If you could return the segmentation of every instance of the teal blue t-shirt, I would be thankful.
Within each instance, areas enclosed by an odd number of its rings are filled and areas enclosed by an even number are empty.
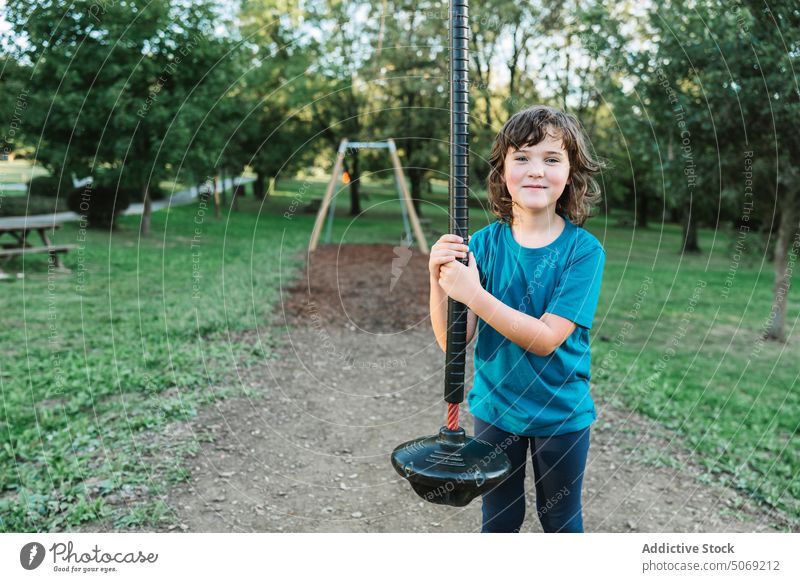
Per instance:
[[[573,333],[549,356],[541,357],[522,348],[479,319],[474,357],[474,383],[468,398],[471,414],[510,433],[525,436],[553,436],[578,431],[590,426],[596,418],[596,410],[589,391],[590,369],[589,333],[598,301],[606,252],[597,238],[562,215],[566,224],[558,238],[548,245],[540,248],[523,247],[515,241],[509,225],[498,221],[478,230],[468,241],[476,260],[483,288],[508,306],[537,318],[548,312],[568,319],[578,324]]]

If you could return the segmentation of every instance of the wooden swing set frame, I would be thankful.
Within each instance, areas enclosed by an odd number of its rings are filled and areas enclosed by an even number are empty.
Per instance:
[[[328,213],[328,240],[330,236],[330,229],[333,219],[336,195],[335,188],[342,174],[344,159],[348,149],[388,149],[392,160],[395,176],[395,180],[403,212],[403,218],[407,235],[409,236],[408,220],[409,218],[419,248],[425,254],[429,254],[429,248],[407,187],[394,140],[390,139],[384,142],[351,142],[344,138],[340,144],[330,180],[316,218],[309,245],[308,251],[313,252],[317,247],[326,213]]]

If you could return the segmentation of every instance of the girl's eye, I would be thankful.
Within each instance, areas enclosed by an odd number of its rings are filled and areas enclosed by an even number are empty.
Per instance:
[[[517,156],[516,158],[515,156],[515,161],[519,161],[523,162],[528,160],[525,156]],[[561,161],[557,158],[548,158],[544,161],[549,162],[558,163]]]

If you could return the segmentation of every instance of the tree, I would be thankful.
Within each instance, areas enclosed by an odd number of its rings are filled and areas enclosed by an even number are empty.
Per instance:
[[[703,135],[715,136],[708,148],[718,162],[722,189],[733,187],[740,194],[731,199],[739,222],[748,229],[751,222],[760,222],[771,230],[775,213],[780,216],[775,249],[775,276],[773,304],[764,337],[784,342],[787,301],[791,282],[792,265],[800,248],[800,188],[795,162],[800,154],[800,136],[790,129],[800,117],[800,91],[795,73],[800,55],[800,40],[797,35],[800,25],[800,15],[795,7],[783,3],[765,4],[751,0],[744,1],[731,10],[725,3],[715,0],[694,6],[687,0],[673,0],[667,4],[672,14],[681,15],[679,32],[688,42],[688,57],[692,60],[698,86],[703,88]],[[753,175],[750,186],[745,175],[748,168]]]
[[[369,61],[377,47],[375,28],[365,25],[363,14],[369,10],[370,3],[339,0],[329,0],[308,5],[307,23],[323,33],[319,41],[314,45],[315,77],[308,80],[309,88],[317,97],[310,105],[312,113],[312,133],[327,142],[332,160],[342,138],[364,140],[371,140],[373,128],[364,124],[365,115],[369,110],[370,97],[374,92]],[[350,215],[355,216],[361,213],[360,199],[361,155],[358,150],[350,150],[345,160],[345,168],[350,177],[349,187],[351,200]]]
[[[0,122],[3,128],[0,138],[0,160],[4,159],[10,154],[24,145],[25,129],[25,120],[29,103],[29,92],[24,83],[27,68],[22,66],[11,55],[0,57],[0,79],[2,83],[3,91],[0,91]]]
[[[800,135],[789,130],[800,116],[800,93],[795,73],[799,56],[797,32],[800,28],[800,12],[785,3],[766,4],[750,0],[732,6],[720,1],[667,0],[651,11],[643,37],[652,40],[638,53],[632,76],[643,97],[643,111],[653,118],[659,151],[666,152],[664,167],[668,195],[676,191],[675,185],[694,182],[694,197],[678,196],[678,207],[683,209],[684,249],[696,248],[696,224],[699,219],[717,228],[724,217],[731,217],[745,233],[761,224],[770,232],[776,222],[774,300],[764,337],[783,341],[792,268],[800,243],[800,190],[794,162],[800,154]],[[693,157],[689,161],[685,157],[687,146]]]
[[[262,198],[266,195],[266,179],[273,179],[306,161],[314,148],[305,145],[311,138],[311,115],[306,112],[308,103],[313,100],[306,75],[314,74],[311,57],[315,51],[313,39],[303,32],[304,12],[285,0],[242,0],[238,14],[239,28],[246,51],[247,68],[236,95],[237,110],[241,111],[235,140],[236,145],[256,172],[254,191],[257,197]]]
[[[796,163],[800,154],[800,135],[792,130],[800,117],[800,90],[796,73],[800,56],[800,13],[795,5],[780,3],[765,4],[751,0],[744,0],[740,12],[736,15],[736,37],[727,39],[742,48],[734,65],[734,78],[730,86],[740,99],[747,124],[747,143],[752,145],[753,156],[763,158],[774,170],[773,179],[766,183],[776,185],[778,210],[780,217],[775,250],[775,274],[773,292],[773,303],[764,337],[771,340],[786,341],[786,315],[793,265],[800,256],[800,183]]]
[[[188,2],[177,0],[134,0],[123,3],[101,3],[79,0],[67,7],[59,2],[42,3],[35,0],[21,0],[8,6],[7,14],[14,31],[25,42],[17,44],[18,58],[31,63],[31,74],[27,82],[32,96],[29,133],[37,137],[37,156],[56,175],[95,174],[105,167],[118,167],[123,180],[140,191],[144,206],[140,232],[146,236],[150,222],[150,186],[166,176],[170,166],[179,167],[191,150],[194,160],[203,156],[189,146],[198,124],[213,107],[217,97],[210,90],[219,64],[231,47],[214,33],[221,19],[211,0]]]
[[[447,158],[449,134],[448,94],[449,88],[447,42],[447,20],[441,18],[441,2],[415,2],[401,1],[386,1],[373,15],[372,23],[381,22],[380,17],[384,14],[392,15],[383,24],[382,51],[371,60],[375,88],[374,99],[376,113],[368,118],[369,126],[374,128],[379,139],[394,138],[402,154],[405,170],[408,174],[411,188],[411,196],[418,216],[423,214],[421,204],[424,182],[432,172],[437,172],[439,178],[447,177]]]

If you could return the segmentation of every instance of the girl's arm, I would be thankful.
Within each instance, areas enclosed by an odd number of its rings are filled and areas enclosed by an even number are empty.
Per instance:
[[[440,286],[439,281],[442,266],[452,263],[459,263],[456,258],[466,258],[468,249],[462,238],[453,234],[443,234],[431,249],[429,259],[430,285],[430,301],[429,305],[431,321],[435,337],[442,351],[446,351],[448,297],[444,289]],[[468,311],[467,324],[467,345],[471,340],[474,334],[477,322],[477,317]]]
[[[446,351],[447,323],[447,316],[448,296],[441,287],[438,282],[438,278],[430,276],[430,312],[432,325],[437,342],[442,351]],[[470,310],[468,310],[467,325],[467,345],[472,341],[475,331],[477,323],[477,316]]]
[[[560,346],[572,333],[576,327],[575,323],[563,317],[549,313],[544,313],[540,319],[523,313],[512,308],[497,299],[482,288],[474,297],[469,304],[470,309],[479,317],[500,333],[524,349],[540,356],[547,356]]]
[[[546,356],[553,352],[576,329],[576,324],[568,319],[546,312],[540,319],[523,313],[508,306],[493,296],[481,286],[476,262],[473,253],[469,253],[469,266],[462,265],[459,261],[448,262],[440,267],[438,282],[443,293],[465,304],[471,311],[500,333],[524,349],[540,356]]]

